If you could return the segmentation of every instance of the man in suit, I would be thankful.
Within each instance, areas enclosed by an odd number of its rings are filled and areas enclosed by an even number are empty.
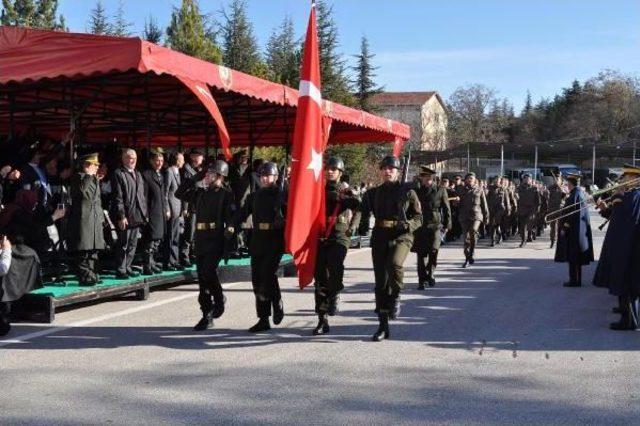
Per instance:
[[[136,276],[139,274],[131,269],[140,235],[140,229],[148,221],[144,182],[141,174],[135,169],[137,162],[137,155],[134,149],[126,149],[121,156],[122,166],[115,170],[113,178],[113,202],[112,211],[117,223],[118,235],[118,245],[116,249],[117,272],[116,277],[120,279],[127,279],[132,276]]]
[[[180,151],[169,156],[169,166],[164,173],[166,195],[169,209],[169,217],[166,224],[166,231],[164,239],[164,269],[173,271],[181,268],[179,256],[179,251],[181,224],[183,223],[182,210],[182,201],[174,195],[181,183],[181,179],[180,172],[184,165],[184,156]]]
[[[21,170],[20,187],[26,190],[33,190],[37,192],[39,205],[46,208],[52,195],[51,188],[49,184],[45,170],[41,166],[42,161],[45,157],[45,153],[39,142],[36,142],[30,146],[28,155],[29,161]]]
[[[150,168],[144,171],[142,174],[145,184],[145,195],[147,203],[148,221],[145,229],[144,252],[145,254],[143,272],[146,275],[150,275],[160,273],[163,269],[156,263],[155,258],[165,232],[165,222],[170,216],[169,208],[167,200],[167,195],[162,168],[164,164],[164,154],[159,150],[151,150],[149,160]]]

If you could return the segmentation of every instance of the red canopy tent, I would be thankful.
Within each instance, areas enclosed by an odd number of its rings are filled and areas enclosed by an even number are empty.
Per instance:
[[[196,145],[224,147],[230,138],[231,146],[290,145],[298,100],[297,90],[191,57],[139,39],[79,34],[0,26],[0,134],[13,134],[33,129],[39,134],[62,138],[74,127],[81,141],[90,143],[116,140],[127,145],[191,146]],[[400,145],[411,136],[407,125],[328,101],[323,101],[323,114],[332,120],[329,144],[394,142]]]

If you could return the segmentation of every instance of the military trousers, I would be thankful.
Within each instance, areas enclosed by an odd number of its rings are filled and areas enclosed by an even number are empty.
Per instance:
[[[439,250],[435,248],[425,255],[421,253],[417,253],[417,269],[419,281],[420,283],[424,283],[435,277],[434,276],[434,273],[437,266],[437,262]]]
[[[196,223],[197,218],[195,213],[190,213],[184,217],[184,227],[183,232],[180,238],[180,262],[188,261],[193,255],[193,250],[195,233]]]
[[[504,221],[504,217],[508,215],[503,211],[496,211],[491,213],[490,220],[490,225],[489,229],[490,237],[492,242],[500,241],[501,240],[504,229],[502,225]]]
[[[97,272],[98,251],[94,250],[84,250],[76,252],[76,258],[78,273],[78,277],[80,282],[96,281],[97,276]]]
[[[218,267],[223,255],[223,248],[221,244],[220,247],[212,247],[212,250],[202,251],[196,250],[196,262],[199,290],[198,301],[204,316],[212,312],[214,305],[220,305],[224,304],[224,299],[222,286],[217,271]]]
[[[530,239],[532,235],[533,228],[535,224],[535,215],[518,215],[518,232],[520,236],[521,240]]]
[[[272,306],[279,306],[281,303],[281,292],[277,273],[283,253],[277,250],[271,252],[255,253],[251,255],[251,274],[253,291],[256,299],[256,311],[258,318],[267,318],[271,316]]]
[[[557,240],[558,228],[558,222],[557,220],[550,223],[550,238],[551,242],[555,242]]]
[[[372,256],[375,280],[375,291],[376,307],[375,312],[378,314],[388,314],[392,313],[393,307],[401,292],[404,287],[403,278],[404,274],[403,265],[410,250],[412,245],[412,234],[403,234],[397,237],[397,231],[374,228],[371,240]]]
[[[478,236],[478,231],[481,224],[480,220],[469,219],[461,220],[461,225],[464,238],[464,253],[466,258],[473,257]]]
[[[318,248],[314,278],[315,293],[315,312],[319,314],[325,314],[329,311],[333,311],[331,304],[335,304],[339,293],[343,290],[344,262],[348,250],[345,246],[334,241],[322,241],[318,243]]]

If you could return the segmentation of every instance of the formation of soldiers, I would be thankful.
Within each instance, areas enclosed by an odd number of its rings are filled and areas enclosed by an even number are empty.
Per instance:
[[[548,209],[559,207],[567,195],[560,179],[548,189],[525,174],[519,186],[505,177],[498,177],[488,185],[473,173],[455,177],[451,183],[446,179],[438,180],[434,170],[423,165],[415,181],[408,181],[401,171],[401,162],[397,157],[386,156],[380,164],[380,184],[361,193],[342,180],[345,169],[344,161],[336,157],[329,158],[326,164],[326,226],[317,243],[319,247],[316,264],[314,301],[318,322],[312,333],[318,335],[330,333],[329,318],[339,313],[340,294],[343,289],[344,264],[352,235],[371,236],[372,259],[375,281],[375,312],[380,323],[372,338],[376,342],[390,337],[389,322],[397,318],[400,311],[400,296],[404,286],[404,263],[410,251],[416,253],[419,279],[418,289],[436,286],[435,272],[441,243],[462,237],[464,241],[464,267],[474,264],[474,252],[479,239],[489,237],[491,247],[519,234],[521,247],[541,234],[545,229],[544,217]],[[194,330],[204,330],[213,326],[213,320],[224,313],[225,298],[217,273],[217,268],[229,245],[238,245],[238,234],[249,223],[249,227],[242,232],[251,258],[251,271],[258,321],[248,331],[263,332],[281,323],[285,314],[277,273],[284,251],[284,234],[287,196],[286,177],[274,162],[261,163],[256,169],[257,185],[241,179],[248,174],[248,167],[242,172],[235,163],[231,170],[223,160],[216,160],[182,181],[175,195],[191,206],[194,220],[194,245],[200,290],[199,302],[203,315]]]

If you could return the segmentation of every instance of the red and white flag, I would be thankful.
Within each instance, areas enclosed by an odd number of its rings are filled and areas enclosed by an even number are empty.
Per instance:
[[[307,30],[301,74],[298,103],[292,149],[292,165],[288,199],[285,235],[287,251],[293,255],[298,272],[299,284],[301,288],[311,283],[314,275],[318,238],[325,225],[325,210],[323,164],[323,154],[326,146],[325,123],[323,122],[320,68],[315,6],[313,2]]]

